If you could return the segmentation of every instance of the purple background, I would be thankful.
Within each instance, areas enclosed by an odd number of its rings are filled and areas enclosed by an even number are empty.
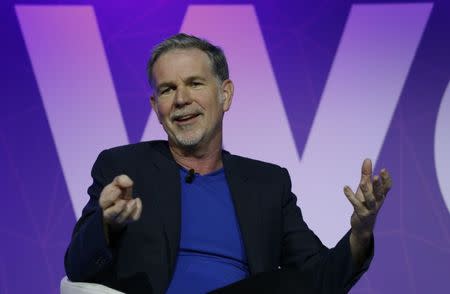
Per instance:
[[[151,47],[166,36],[179,32],[188,4],[230,4],[216,1],[1,1],[0,8],[2,50],[0,67],[2,96],[0,111],[0,182],[2,189],[2,209],[0,225],[0,293],[59,293],[59,280],[64,276],[63,257],[75,221],[75,217],[53,138],[14,6],[18,4],[48,4],[93,5],[130,143],[140,141],[151,109],[147,105],[150,92],[145,75],[145,64]],[[448,280],[450,273],[450,215],[439,189],[434,163],[434,131],[439,106],[450,78],[450,1],[432,1],[434,5],[411,66],[378,160],[389,168],[395,180],[395,185],[380,215],[376,230],[376,254],[371,268],[354,289],[352,293],[441,293],[449,291]],[[352,3],[388,3],[392,1],[321,1],[275,1],[232,1],[233,5],[253,3],[299,154],[301,158]],[[418,1],[395,1],[394,3],[409,3]]]

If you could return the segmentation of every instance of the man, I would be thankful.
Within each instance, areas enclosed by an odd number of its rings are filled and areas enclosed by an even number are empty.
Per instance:
[[[351,220],[351,229],[333,249],[326,248],[302,220],[287,170],[274,165],[233,155],[222,149],[222,125],[224,113],[229,110],[233,95],[233,84],[229,77],[226,59],[221,49],[194,36],[179,34],[164,41],[154,49],[148,68],[149,79],[154,90],[151,100],[152,106],[168,136],[168,141],[154,141],[118,147],[102,151],[92,169],[93,184],[88,189],[90,199],[76,225],[65,258],[65,269],[70,280],[96,282],[130,293],[203,293],[240,281],[229,289],[253,291],[262,283],[268,292],[287,291],[283,284],[290,284],[292,289],[307,289],[312,292],[339,293],[348,291],[367,268],[373,255],[373,230],[377,214],[392,184],[391,179],[386,169],[372,179],[372,168],[370,160],[363,161],[361,180],[356,192],[346,186],[343,191],[354,208]],[[258,280],[250,276],[263,277]]]

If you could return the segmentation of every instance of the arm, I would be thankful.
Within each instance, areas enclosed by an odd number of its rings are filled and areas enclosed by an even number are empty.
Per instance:
[[[344,189],[345,194],[354,207],[354,211],[351,220],[351,229],[338,243],[334,248],[329,249],[324,246],[313,232],[309,230],[302,218],[301,212],[296,203],[296,197],[291,191],[291,182],[287,172],[284,168],[285,190],[283,194],[283,215],[284,225],[282,265],[287,266],[292,266],[301,270],[302,274],[310,277],[313,288],[323,293],[335,293],[348,292],[361,276],[368,268],[373,257],[374,245],[373,233],[376,217],[392,185],[392,179],[384,168],[379,175],[375,176],[372,181],[372,166],[370,160],[365,160],[362,167],[360,186],[355,195],[347,185]]]
[[[114,169],[108,151],[103,151],[98,157],[92,169],[93,184],[89,187],[88,192],[90,198],[74,228],[71,241],[65,255],[65,267],[67,275],[71,281],[82,281],[101,282],[105,284],[111,284],[115,279],[112,268],[115,258],[115,243],[125,228],[126,222],[137,220],[140,216],[142,205],[139,198],[132,199],[131,194],[132,181],[126,176],[113,177],[119,172]]]
[[[373,240],[369,252],[362,265],[358,268],[353,262],[350,244],[350,237],[351,231],[347,232],[334,248],[329,249],[323,245],[317,236],[311,231],[303,220],[300,208],[296,205],[297,199],[295,195],[291,192],[291,182],[287,170],[283,169],[283,174],[284,188],[282,208],[283,214],[283,238],[281,264],[282,268],[288,267],[297,270],[302,281],[310,283],[315,292],[322,293],[340,293],[347,292],[357,281],[367,269],[373,256]]]
[[[392,185],[392,180],[386,169],[382,169],[379,175],[372,177],[372,162],[367,158],[363,163],[361,171],[361,178],[359,186],[355,194],[350,187],[344,186],[344,193],[354,208],[354,211],[351,218],[351,228],[350,243],[352,255],[355,264],[359,266],[363,263],[365,258],[369,252],[373,237],[373,231],[375,224],[376,218]]]
[[[88,189],[88,193],[90,198],[83,210],[81,218],[77,222],[73,231],[71,241],[66,252],[64,261],[66,273],[69,279],[73,281],[87,281],[110,264],[112,260],[112,252],[107,243],[104,230],[102,210],[99,204],[100,193],[112,178],[112,174],[113,170],[109,159],[107,155],[107,151],[103,151],[98,157],[92,169],[91,174],[93,181],[92,185]]]

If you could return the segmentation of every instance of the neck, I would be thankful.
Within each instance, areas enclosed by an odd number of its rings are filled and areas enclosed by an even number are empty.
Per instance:
[[[217,142],[212,142],[206,146],[198,146],[190,148],[179,146],[169,140],[169,147],[173,157],[178,164],[189,170],[194,169],[196,173],[203,174],[207,174],[215,171],[219,169],[223,166],[222,159],[222,141],[220,136],[220,140]]]

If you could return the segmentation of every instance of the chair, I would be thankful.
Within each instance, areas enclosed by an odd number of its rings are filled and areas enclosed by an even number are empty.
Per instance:
[[[79,282],[72,282],[66,276],[61,280],[60,287],[60,294],[124,294],[124,293],[105,286],[100,284],[89,283]]]

